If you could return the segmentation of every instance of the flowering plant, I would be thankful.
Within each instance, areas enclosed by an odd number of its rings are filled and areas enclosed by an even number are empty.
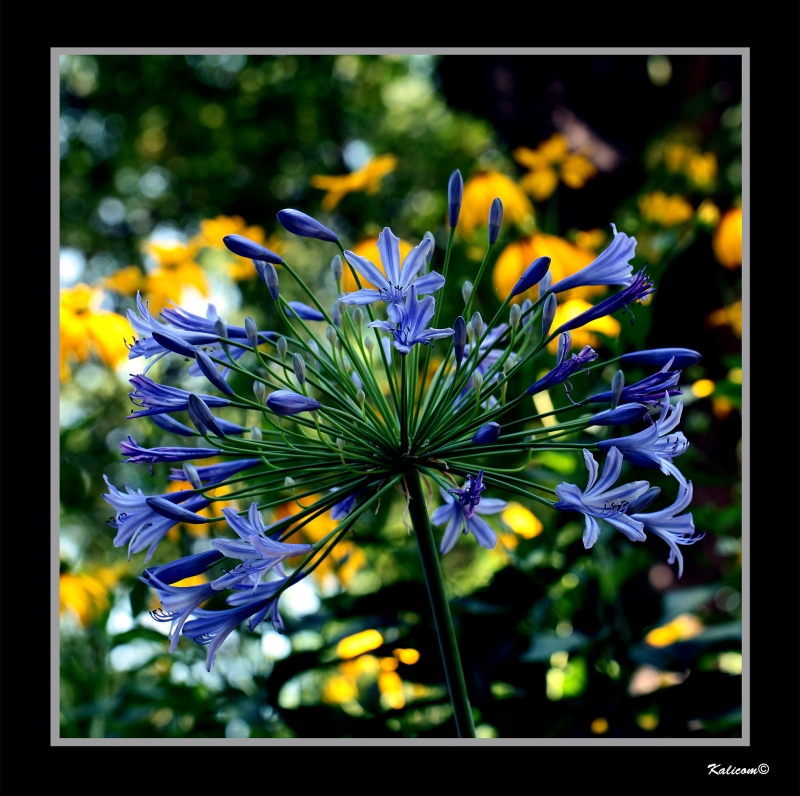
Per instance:
[[[150,360],[142,375],[132,377],[135,417],[148,416],[161,428],[185,437],[202,437],[206,446],[141,448],[131,436],[120,445],[129,462],[182,463],[172,478],[188,481],[192,488],[153,496],[112,486],[104,497],[114,507],[115,544],[135,553],[148,549],[146,563],[166,533],[178,523],[226,523],[236,537],[213,539],[212,549],[144,570],[142,578],[157,593],[161,606],[153,618],[170,623],[170,650],[182,634],[208,648],[209,671],[223,642],[244,621],[251,631],[264,620],[282,630],[279,601],[284,591],[315,570],[344,538],[358,518],[396,488],[403,494],[420,553],[459,736],[474,737],[475,731],[439,561],[469,531],[483,548],[496,546],[496,535],[481,516],[504,510],[506,503],[491,493],[517,494],[556,511],[581,512],[585,518],[584,546],[593,546],[605,522],[635,542],[646,539],[646,529],[665,541],[682,572],[681,546],[697,541],[691,514],[676,515],[688,507],[693,490],[673,462],[689,444],[677,427],[683,405],[671,406],[680,368],[701,358],[688,348],[639,351],[603,362],[589,345],[570,357],[571,331],[650,296],[656,287],[644,271],[632,274],[636,240],[616,230],[608,248],[582,270],[553,284],[548,256],[539,256],[525,269],[489,323],[471,308],[502,226],[503,205],[495,198],[488,216],[488,250],[472,283],[463,292],[463,312],[442,326],[436,293],[444,287],[463,196],[462,176],[455,170],[448,185],[449,234],[441,273],[432,270],[435,242],[430,233],[401,260],[399,240],[387,226],[377,239],[381,266],[344,248],[337,233],[296,209],[281,210],[277,219],[288,232],[334,244],[339,250],[330,265],[340,298],[328,312],[284,257],[237,233],[222,239],[231,252],[250,259],[266,285],[283,332],[259,330],[251,317],[240,327],[225,323],[210,304],[205,318],[174,306],[155,319],[142,299],[128,317],[138,335],[128,356]],[[553,487],[524,477],[533,454],[549,450],[582,453],[589,474],[586,489],[565,482]],[[572,377],[618,361],[660,368],[650,378],[626,388],[621,369],[608,390],[576,402]],[[204,376],[217,394],[199,394],[155,382],[145,374],[154,362],[168,355],[191,360],[190,373]],[[667,509],[642,514],[661,492],[642,479],[618,485],[624,459],[638,467],[657,467],[680,482],[679,498]],[[553,329],[559,293],[581,286],[620,286],[622,290]],[[566,408],[518,416],[529,397],[562,384],[571,403]],[[555,441],[597,427],[630,425],[649,422],[645,430],[600,441]],[[218,499],[213,490],[235,487],[224,496],[249,501],[248,510],[207,517],[197,512]],[[328,512],[336,526],[312,545],[290,541],[307,523]],[[296,513],[265,526],[260,512],[285,502],[287,494],[311,501]],[[528,365],[547,353],[550,341],[558,342],[555,363],[533,383],[522,382]],[[248,430],[214,414],[229,407],[259,411],[261,422]],[[298,284],[309,303],[284,299],[278,271]],[[253,396],[239,394],[228,381],[234,372],[253,384]],[[358,290],[342,293],[344,266],[349,267]],[[498,466],[498,461],[521,452],[525,460],[518,467]],[[228,607],[213,611],[201,606],[223,593]],[[191,460],[222,456],[223,463],[195,467]],[[519,302],[519,296],[538,285],[538,299]],[[445,527],[438,551],[431,524]],[[179,586],[182,581],[206,573],[205,582]],[[173,418],[175,412],[186,412],[194,428]],[[433,511],[434,484],[445,503]],[[442,360],[432,363],[433,345],[444,348]],[[593,452],[607,453],[602,475]],[[584,404],[609,404],[599,412],[587,412]],[[648,405],[660,407],[659,419],[650,418]],[[327,324],[322,335],[309,324]]]

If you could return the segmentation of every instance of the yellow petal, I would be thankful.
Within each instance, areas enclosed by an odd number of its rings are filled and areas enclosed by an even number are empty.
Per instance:
[[[531,171],[523,175],[520,182],[524,190],[532,196],[536,201],[543,201],[549,198],[558,186],[558,175],[550,166],[544,169],[535,171]]]
[[[487,227],[490,207],[495,198],[500,198],[503,204],[503,229],[533,217],[534,209],[522,188],[506,175],[495,171],[480,171],[468,178],[465,183],[461,210],[457,229],[466,237],[470,237],[478,227]]]
[[[734,269],[741,266],[742,260],[742,208],[734,208],[727,211],[720,221],[712,241],[715,257],[725,268]]]

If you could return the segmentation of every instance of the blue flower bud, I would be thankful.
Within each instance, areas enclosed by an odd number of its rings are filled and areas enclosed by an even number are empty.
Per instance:
[[[258,333],[256,323],[252,317],[249,316],[245,318],[245,329],[247,338],[250,344],[253,348],[257,348],[259,343],[258,340]]]
[[[173,584],[192,576],[203,573],[211,566],[221,561],[225,556],[217,550],[210,550],[201,553],[190,555],[160,566],[150,567],[144,570],[141,579],[145,582],[149,581],[150,576],[155,575],[161,583]]]
[[[324,319],[323,315],[320,311],[301,302],[297,301],[289,301],[286,310],[288,315],[290,316],[294,315],[302,320],[309,320],[320,321]]]
[[[495,244],[501,227],[503,212],[503,206],[500,198],[494,198],[490,209],[488,227],[488,238],[489,244]]]
[[[178,522],[186,522],[192,524],[204,524],[210,521],[208,518],[173,503],[166,499],[159,497],[148,497],[145,501],[152,510],[160,515]]]
[[[475,444],[488,444],[496,442],[500,435],[501,427],[497,422],[490,422],[480,427],[471,440]]]
[[[334,278],[337,283],[341,281],[343,274],[343,261],[341,255],[337,254],[332,258],[331,265],[331,270]]]
[[[216,419],[207,405],[200,397],[195,394],[189,394],[187,409],[191,419],[203,434],[203,425],[214,432],[217,436],[221,437],[225,436]]]
[[[454,331],[453,340],[455,359],[458,365],[463,360],[467,337],[467,332],[465,319],[461,316],[457,316],[453,326]]]
[[[321,408],[320,402],[309,397],[287,390],[277,390],[268,396],[266,402],[267,407],[276,414],[284,416],[292,415],[307,411],[315,411]]]
[[[294,353],[292,359],[293,370],[296,378],[299,384],[302,385],[306,382],[306,367],[304,359],[300,353]]]
[[[195,466],[189,462],[185,462],[183,466],[183,470],[187,480],[196,489],[200,489],[203,485],[199,474]]]
[[[535,259],[528,267],[518,281],[512,290],[510,295],[515,296],[531,288],[542,280],[545,274],[549,272],[549,268],[551,261],[550,257],[544,256]]]
[[[475,333],[476,339],[480,339],[484,330],[484,323],[481,314],[477,311],[472,315],[471,323]]]
[[[282,264],[283,260],[280,256],[265,247],[254,242],[243,236],[237,235],[228,235],[223,238],[223,242],[228,249],[235,254],[257,261],[263,261],[275,264]]]
[[[341,328],[343,319],[338,300],[333,305],[331,311],[331,317],[335,325]]]
[[[543,296],[549,291],[552,284],[553,276],[552,278],[552,273],[549,269],[542,278],[539,284],[539,297]]]
[[[169,350],[190,358],[194,358],[197,350],[191,345],[187,343],[182,339],[167,333],[161,332],[153,332],[152,336],[156,343]]]
[[[427,266],[429,266],[433,258],[435,247],[435,238],[432,232],[427,231],[423,237],[423,241],[428,238],[431,242],[431,243],[425,256],[425,265],[420,269],[419,274],[424,275],[427,271]]]
[[[470,297],[472,293],[473,283],[467,280],[462,285],[462,298],[465,304],[466,304]]]
[[[333,349],[338,338],[334,327],[330,325],[326,329],[325,335],[328,342]],[[339,305],[334,305],[337,306],[337,310]]]
[[[617,370],[612,379],[611,398],[611,408],[612,410],[616,408],[619,402],[625,382],[623,370]]]
[[[545,300],[542,313],[542,337],[547,336],[553,323],[555,317],[557,305],[557,300],[555,294],[550,294]]]
[[[460,172],[457,168],[451,175],[448,184],[448,201],[449,223],[451,228],[455,228],[457,224],[461,207],[463,195],[463,179]]]
[[[629,403],[618,406],[617,408],[606,410],[595,415],[592,419],[592,424],[597,426],[608,425],[622,425],[629,424],[641,419],[648,412],[647,408],[644,404],[634,403]]]
[[[262,404],[264,403],[266,395],[266,389],[265,384],[259,381],[253,382],[253,391],[256,398],[259,403]]]
[[[278,339],[276,345],[276,349],[282,361],[285,357],[288,350],[288,344],[285,338],[282,337]]]
[[[636,365],[650,365],[663,367],[672,358],[672,368],[679,369],[695,364],[703,358],[699,352],[684,348],[663,348],[632,352],[625,354],[621,357],[621,362]]]
[[[278,277],[275,267],[269,263],[264,263],[263,269],[259,270],[261,275],[267,285],[268,289],[273,300],[277,301],[280,296]]]
[[[566,357],[571,347],[572,340],[569,331],[559,335],[557,351],[557,365],[561,364]]]
[[[262,431],[259,427],[254,425],[250,430],[251,439],[254,441],[263,441],[263,435]]]
[[[338,242],[339,238],[335,233],[311,217],[299,211],[292,209],[285,209],[277,212],[277,218],[280,224],[286,229],[294,234],[303,237],[315,238],[334,243]]]
[[[199,367],[211,384],[224,393],[228,395],[235,395],[234,391],[222,376],[216,366],[205,352],[198,350],[196,354],[196,360]]]
[[[644,494],[637,498],[636,498],[629,503],[625,513],[629,515],[635,514],[643,511],[647,508],[659,497],[661,490],[659,487],[650,487]]]

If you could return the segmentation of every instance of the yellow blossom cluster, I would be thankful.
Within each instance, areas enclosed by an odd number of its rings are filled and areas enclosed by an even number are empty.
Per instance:
[[[570,153],[567,138],[563,134],[557,133],[539,145],[535,150],[525,147],[517,147],[513,153],[515,159],[529,171],[519,180],[525,191],[538,201],[546,200],[553,194],[558,186],[559,180],[569,187],[575,189],[583,188],[588,180],[597,174],[597,170],[590,159],[579,153]]]
[[[345,195],[355,192],[364,192],[370,196],[379,193],[382,178],[395,170],[397,166],[398,160],[393,154],[386,154],[369,160],[363,167],[349,174],[336,176],[330,175],[315,175],[310,178],[310,183],[312,187],[327,191],[322,201],[322,208],[327,211],[333,210]]]
[[[697,146],[681,143],[673,143],[666,146],[664,150],[664,164],[668,171],[675,173],[683,173],[694,186],[707,189],[713,187],[718,171],[718,164],[716,155],[711,152],[701,152]]]
[[[665,227],[673,227],[691,219],[694,214],[694,210],[691,204],[683,197],[679,195],[668,195],[662,191],[656,191],[639,198],[639,208],[642,218],[646,221]]]

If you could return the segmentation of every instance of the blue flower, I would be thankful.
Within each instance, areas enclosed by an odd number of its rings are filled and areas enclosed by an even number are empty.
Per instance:
[[[294,315],[302,320],[323,321],[325,316],[318,310],[298,301],[289,301],[287,311],[290,316]]]
[[[440,492],[446,503],[434,511],[430,521],[437,526],[447,523],[440,546],[440,554],[446,554],[454,547],[461,531],[465,534],[472,532],[480,546],[489,549],[494,548],[497,540],[494,532],[483,518],[472,514],[467,518],[467,511],[460,501],[452,497],[443,488]],[[485,498],[472,508],[475,513],[484,515],[495,514],[505,509],[507,505],[505,501],[493,498]]]
[[[358,496],[364,491],[363,489],[337,503],[332,507],[330,515],[331,519],[338,522],[350,514],[355,507]],[[339,489],[335,486],[331,491],[336,491]]]
[[[553,294],[584,286],[617,285],[627,286],[631,284],[631,275],[633,268],[628,262],[635,257],[636,239],[617,231],[615,225],[611,224],[614,234],[613,240],[605,250],[591,263],[579,271],[561,280],[551,287]]]
[[[457,168],[451,175],[448,184],[448,215],[450,227],[455,228],[457,224],[461,207],[463,195],[463,179],[460,172]]]
[[[273,264],[282,264],[283,260],[280,256],[263,246],[243,236],[232,234],[224,237],[222,240],[225,246],[233,253],[243,257]]]
[[[292,209],[285,209],[277,212],[277,219],[282,226],[289,231],[299,236],[319,239],[330,242],[335,243],[339,240],[338,236],[332,231],[313,218],[299,211]]]
[[[196,467],[196,470],[201,480],[205,484],[215,484],[221,482],[234,475],[245,470],[250,469],[262,463],[260,459],[254,458],[250,458],[215,464]],[[188,479],[182,468],[172,468],[171,473],[168,478],[175,481],[187,481]]]
[[[599,441],[598,446],[600,450],[617,449],[625,459],[639,466],[653,468],[659,467],[665,475],[673,475],[683,486],[687,485],[686,479],[672,462],[673,458],[685,452],[689,443],[681,431],[671,433],[680,421],[683,405],[680,400],[674,408],[669,404],[669,400],[665,393],[661,415],[655,422],[648,416],[651,423],[650,427],[640,432],[626,437]]]
[[[582,490],[575,485],[563,482],[555,488],[556,494],[559,500],[554,506],[557,510],[582,512],[585,516],[584,545],[587,549],[593,546],[600,534],[600,526],[596,519],[603,519],[624,534],[633,541],[641,541],[646,538],[643,529],[643,523],[626,515],[625,511],[629,503],[647,491],[649,483],[645,481],[635,481],[625,485],[612,488],[620,474],[623,456],[617,449],[612,447],[609,452],[600,479],[597,480],[599,466],[590,452],[584,448],[584,458],[589,474],[586,490]]]
[[[175,586],[162,582],[157,576],[146,571],[140,579],[156,591],[160,604],[160,608],[149,612],[150,616],[158,622],[171,622],[169,633],[170,644],[169,651],[173,652],[178,643],[181,631],[189,617],[205,602],[217,593],[210,583],[181,587]]]
[[[554,368],[527,389],[527,394],[532,395],[560,383],[567,382],[565,386],[568,397],[572,388],[567,380],[578,370],[597,358],[597,353],[589,346],[585,346],[580,352],[558,362]]]
[[[624,425],[629,424],[641,419],[647,412],[647,408],[644,404],[632,403],[620,405],[614,409],[611,409],[600,412],[592,417],[592,425],[596,426],[609,425]]]
[[[661,370],[636,383],[622,389],[619,401],[625,402],[636,402],[661,405],[666,391],[671,396],[683,394],[681,390],[672,388],[677,386],[682,371],[668,371],[673,361],[669,359]],[[588,402],[606,402],[611,401],[612,391],[605,391],[587,399]]]
[[[461,488],[446,490],[451,494],[455,495],[459,504],[464,510],[464,517],[467,521],[472,518],[477,505],[481,502],[481,493],[487,488],[483,483],[483,475],[484,471],[480,470],[476,476],[467,475],[464,487]]]
[[[622,355],[620,359],[622,363],[637,365],[652,365],[663,366],[670,362],[676,368],[683,368],[697,363],[702,359],[702,355],[696,351],[684,348],[661,348],[630,352]]]
[[[500,323],[480,342],[479,349],[478,363],[475,367],[473,373],[453,403],[453,411],[457,412],[474,402],[474,373],[478,372],[484,377],[493,367],[505,352],[501,349],[490,349],[493,344],[507,331],[508,325],[504,323]],[[485,391],[494,386],[502,373],[497,371],[490,377],[484,379],[481,390]],[[488,400],[488,408],[494,407],[498,401],[491,395]],[[463,357],[469,358],[471,346],[465,345]],[[509,354],[509,360],[513,363],[516,358],[516,354]],[[455,376],[453,372],[448,379],[452,380]]]
[[[501,431],[501,425],[492,421],[481,426],[476,432],[472,439],[472,443],[482,445],[496,442],[500,435]]]
[[[187,390],[170,386],[158,384],[148,377],[143,375],[135,375],[129,381],[134,387],[134,391],[130,395],[130,399],[136,406],[143,407],[143,411],[137,411],[127,417],[129,419],[152,415],[188,410],[188,404],[191,393]],[[221,407],[230,405],[229,399],[202,394],[198,396],[209,406]]]
[[[197,431],[175,420],[168,414],[151,415],[151,419],[155,425],[164,430],[169,432],[188,437],[197,436]]]
[[[153,475],[152,464],[163,462],[175,462],[206,458],[219,455],[219,450],[215,448],[158,447],[149,449],[140,447],[132,437],[128,434],[127,441],[120,441],[120,450],[121,454],[129,456],[125,463],[141,463],[145,462],[149,463],[150,474]]]
[[[315,411],[321,409],[321,402],[301,394],[288,390],[276,390],[267,397],[266,402],[266,406],[276,414],[283,416],[288,416],[307,411]]]
[[[148,496],[146,500],[147,505],[159,515],[175,522],[181,522],[193,524],[204,524],[209,522],[209,519],[185,508],[177,505],[161,496]]]
[[[214,589],[221,590],[247,585],[255,587],[272,568],[286,559],[313,552],[313,545],[284,543],[271,539],[267,534],[268,528],[264,527],[255,501],[250,507],[247,518],[238,516],[236,512],[229,508],[223,508],[222,512],[230,526],[239,537],[239,540],[217,538],[212,541],[213,547],[228,558],[240,559],[244,562],[212,582]]]
[[[427,294],[439,289],[444,283],[444,278],[436,272],[430,272],[421,277],[416,275],[426,263],[426,255],[433,246],[432,240],[425,238],[409,252],[401,264],[400,259],[400,240],[387,226],[378,236],[378,248],[385,273],[381,272],[372,262],[349,251],[345,252],[346,258],[361,275],[376,288],[363,288],[355,292],[343,294],[339,300],[347,304],[367,305],[381,300],[387,304],[387,316],[392,323],[399,323],[401,319],[403,303],[407,298],[411,286],[415,286],[417,294]]]
[[[152,575],[156,575],[162,583],[173,584],[190,577],[203,573],[210,567],[219,562],[224,558],[222,554],[215,550],[210,550],[180,558],[166,564],[144,569],[143,576],[148,578]]]
[[[495,198],[492,203],[490,209],[488,225],[488,241],[490,245],[495,243],[498,237],[502,221],[503,213],[503,206],[502,202],[499,198]]]
[[[109,489],[109,493],[103,494],[103,499],[115,509],[115,517],[109,521],[109,525],[118,531],[113,541],[114,547],[129,546],[129,557],[149,547],[145,561],[149,561],[158,544],[165,534],[181,520],[167,517],[156,511],[148,501],[155,497],[175,508],[177,503],[183,503],[188,510],[195,511],[209,506],[209,501],[200,495],[196,495],[193,490],[183,490],[156,496],[145,496],[140,489],[134,490],[126,484],[127,494],[119,491],[104,474],[104,479]]]
[[[375,327],[390,333],[394,339],[392,343],[397,350],[404,354],[408,354],[415,343],[432,345],[434,340],[452,335],[455,331],[451,328],[443,329],[426,329],[434,314],[435,302],[434,297],[428,296],[418,302],[416,285],[412,284],[409,289],[402,309],[400,321],[396,324],[384,321],[375,321],[367,325],[371,328]]]
[[[654,292],[655,288],[651,279],[643,271],[639,271],[632,279],[629,286],[618,293],[602,301],[588,310],[567,321],[558,328],[557,332],[561,333],[581,327],[593,320],[606,316],[620,309],[630,311],[627,306],[635,301],[639,301]]]
[[[515,296],[520,294],[531,288],[540,282],[549,269],[551,262],[551,258],[544,256],[535,259],[528,267],[522,275],[512,290],[510,295]]]
[[[459,315],[454,322],[454,337],[453,341],[454,349],[454,358],[459,366],[465,355],[467,337],[466,322],[463,316]]]
[[[691,504],[693,489],[691,482],[687,482],[685,486],[681,483],[676,501],[669,507],[660,511],[651,513],[639,513],[637,505],[631,504],[628,508],[629,516],[634,520],[643,524],[646,530],[653,533],[665,541],[670,548],[669,564],[678,561],[678,577],[682,577],[683,565],[683,557],[678,545],[691,545],[703,538],[706,534],[695,535],[695,527],[691,513],[680,516],[676,516]]]

